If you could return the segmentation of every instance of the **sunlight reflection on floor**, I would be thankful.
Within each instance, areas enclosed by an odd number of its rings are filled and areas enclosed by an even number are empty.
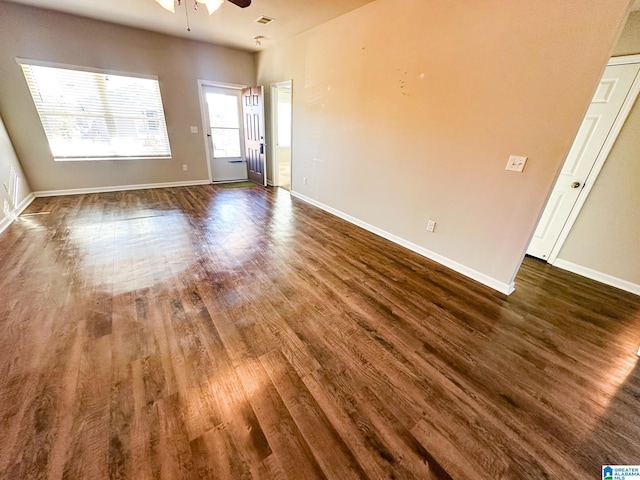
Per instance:
[[[186,269],[197,259],[190,236],[189,222],[182,212],[167,210],[159,214],[138,216],[130,218],[92,222],[75,221],[70,225],[69,242],[77,251],[78,257],[85,267],[90,267],[93,273],[91,278],[85,280],[92,285],[114,294],[114,295],[147,288],[165,281],[172,277],[174,272]]]

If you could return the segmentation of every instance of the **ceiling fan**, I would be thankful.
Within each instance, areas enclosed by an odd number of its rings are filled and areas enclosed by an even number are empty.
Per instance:
[[[197,9],[199,4],[204,4],[206,7],[210,15],[216,11],[222,4],[224,0],[194,0],[194,8]],[[169,11],[175,14],[175,6],[176,0],[154,0],[164,8]],[[251,5],[251,0],[226,0],[242,8],[245,8]],[[177,0],[178,5],[181,5],[181,0]]]
[[[187,4],[188,0],[159,0],[155,0],[161,7],[175,14],[175,5],[176,1],[179,6],[185,1],[185,11],[187,22],[187,31],[191,31],[189,23],[189,18]],[[206,7],[209,15],[213,14],[222,4],[224,0],[193,0],[195,10],[197,10],[199,5],[204,4]],[[238,6],[238,7],[245,8],[251,5],[251,0],[226,0],[231,3]]]

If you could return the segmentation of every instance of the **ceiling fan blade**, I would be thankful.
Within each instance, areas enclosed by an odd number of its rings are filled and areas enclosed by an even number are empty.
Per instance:
[[[228,0],[229,2],[234,4],[242,8],[245,8],[251,5],[251,0]]]

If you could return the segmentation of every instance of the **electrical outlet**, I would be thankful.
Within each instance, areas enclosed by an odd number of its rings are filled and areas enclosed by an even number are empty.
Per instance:
[[[515,156],[510,156],[505,170],[512,171],[520,173],[523,172],[524,167],[528,157],[520,156]]]
[[[197,134],[198,132],[198,127],[196,126],[192,126],[191,125],[190,130],[192,134]]]
[[[304,185],[307,185],[308,184],[308,180],[307,177],[303,177],[303,181]]]
[[[429,220],[427,224],[427,231],[432,232],[434,232],[436,224],[435,220]]]
[[[183,171],[188,171],[188,166],[187,164],[184,164],[182,165]]]

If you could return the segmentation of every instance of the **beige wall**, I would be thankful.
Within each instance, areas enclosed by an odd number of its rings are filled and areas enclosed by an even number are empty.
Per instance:
[[[612,55],[617,56],[637,54],[640,53],[640,11],[635,11],[630,14],[621,33]]]
[[[20,209],[27,203],[31,193],[30,187],[19,162],[14,149],[3,122],[0,116],[0,233],[8,226]]]
[[[626,121],[559,255],[559,259],[639,285],[640,283],[640,100],[637,100]],[[614,51],[614,56],[634,54],[640,54],[640,12],[634,12],[630,16]]]
[[[208,174],[197,85],[197,79],[250,85],[254,81],[255,75],[253,54],[249,53],[130,28],[4,2],[0,2],[0,111],[18,155],[35,191],[208,180]],[[120,71],[154,75],[159,77],[173,158],[168,160],[69,162],[54,162],[45,136],[16,57]],[[198,127],[200,134],[190,134],[191,125]],[[188,164],[189,171],[183,173],[182,164]]]
[[[262,52],[257,59],[258,83],[265,84],[293,78],[293,184],[296,191],[498,282],[508,284],[514,278],[545,201],[582,118],[624,19],[628,0],[597,2],[589,0],[543,1],[379,0]],[[530,157],[523,175],[504,171],[510,153]],[[437,220],[436,233],[428,233],[425,227],[428,218]]]

